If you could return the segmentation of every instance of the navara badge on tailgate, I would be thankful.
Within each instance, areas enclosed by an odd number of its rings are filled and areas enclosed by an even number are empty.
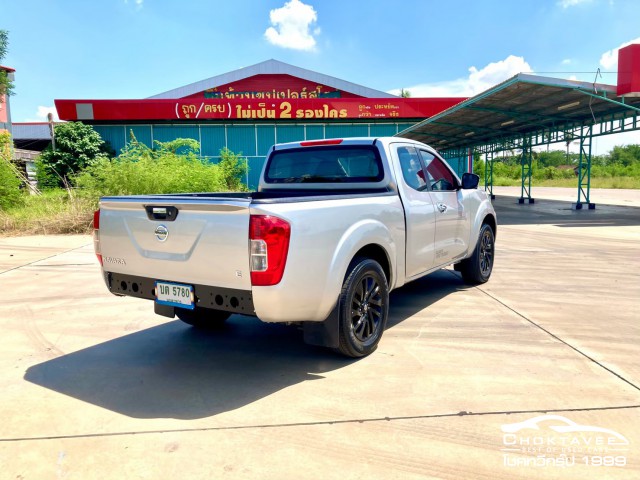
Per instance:
[[[158,225],[155,230],[155,234],[156,238],[161,242],[165,242],[168,237],[169,232],[166,226],[162,225]]]

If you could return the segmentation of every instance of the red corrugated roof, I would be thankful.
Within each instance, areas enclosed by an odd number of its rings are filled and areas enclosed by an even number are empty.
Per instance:
[[[15,72],[15,68],[14,70],[13,68],[0,65],[0,69],[2,69],[9,72]]]

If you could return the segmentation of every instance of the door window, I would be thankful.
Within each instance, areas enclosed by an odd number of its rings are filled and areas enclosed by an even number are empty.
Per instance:
[[[431,190],[436,191],[452,191],[457,189],[458,183],[454,176],[441,159],[431,153],[424,150],[420,150],[420,155],[426,167],[428,180]]]
[[[414,190],[421,191],[426,189],[427,185],[424,172],[418,155],[414,147],[398,147],[397,151],[405,183]]]

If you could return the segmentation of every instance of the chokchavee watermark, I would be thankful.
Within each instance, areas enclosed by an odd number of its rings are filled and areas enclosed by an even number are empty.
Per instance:
[[[501,425],[502,439],[503,465],[509,467],[544,467],[551,466],[565,468],[577,465],[584,465],[605,467],[610,466],[622,467],[627,464],[626,454],[629,448],[629,441],[621,434],[610,429],[588,425],[582,425],[560,415],[541,415],[522,422]]]

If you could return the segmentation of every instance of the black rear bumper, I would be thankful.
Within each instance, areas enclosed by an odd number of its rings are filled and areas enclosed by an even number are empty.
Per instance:
[[[205,308],[247,315],[255,315],[255,311],[251,291],[192,284],[194,288],[195,300],[195,305],[200,308]],[[155,300],[155,281],[174,281],[170,279],[158,279],[134,276],[117,273],[105,272],[105,281],[112,294],[122,295],[151,300]]]

